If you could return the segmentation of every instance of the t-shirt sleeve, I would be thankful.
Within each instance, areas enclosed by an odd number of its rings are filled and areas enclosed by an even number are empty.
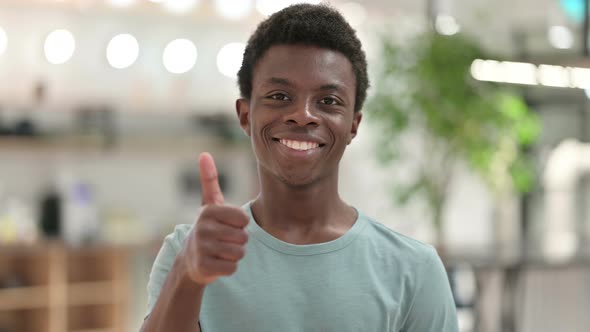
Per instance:
[[[442,263],[435,250],[431,248],[429,257],[418,271],[420,273],[416,278],[421,281],[416,285],[416,291],[408,312],[402,332],[459,332],[455,305],[446,272]]]
[[[157,300],[165,280],[174,263],[176,257],[179,252],[187,232],[191,227],[188,225],[180,225],[175,228],[174,232],[165,237],[165,238],[158,254],[153,264],[148,283],[147,288],[148,295],[147,312],[146,316],[150,314]]]

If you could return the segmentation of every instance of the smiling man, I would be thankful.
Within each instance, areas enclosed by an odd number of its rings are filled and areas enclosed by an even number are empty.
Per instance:
[[[182,225],[166,238],[153,267],[149,283],[148,316],[141,331],[198,331],[209,332],[258,331],[262,332],[333,331],[458,332],[454,303],[444,269],[435,251],[432,247],[394,232],[343,201],[338,192],[339,163],[346,148],[356,135],[362,116],[361,109],[366,96],[368,81],[365,56],[355,32],[336,11],[327,6],[302,4],[286,8],[262,22],[249,40],[238,77],[241,97],[235,104],[240,125],[250,138],[257,163],[261,191],[257,198],[241,207],[226,205],[217,180],[217,172],[212,157],[204,152],[199,161],[203,191],[202,211],[194,225]]]

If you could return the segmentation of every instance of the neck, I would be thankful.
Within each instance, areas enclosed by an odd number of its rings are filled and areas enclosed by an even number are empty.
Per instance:
[[[356,212],[344,202],[340,198],[338,191],[338,173],[334,172],[325,178],[319,179],[313,183],[302,186],[292,186],[267,173],[259,166],[261,192],[253,203],[252,210],[258,224],[263,228],[271,233],[288,232],[315,233],[319,230],[329,228],[333,230],[340,229],[346,231],[354,222]]]

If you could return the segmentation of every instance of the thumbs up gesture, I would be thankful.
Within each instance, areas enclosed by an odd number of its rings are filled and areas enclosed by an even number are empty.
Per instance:
[[[249,221],[249,216],[240,207],[225,205],[223,196],[218,181],[218,175],[214,161],[211,155],[203,152],[199,157],[199,163],[202,191],[202,209],[197,221],[185,240],[181,255],[189,278],[196,283],[203,286],[211,283],[221,276],[228,276],[236,272],[238,261],[244,257],[245,251],[245,245],[248,239],[248,235],[245,229]]]

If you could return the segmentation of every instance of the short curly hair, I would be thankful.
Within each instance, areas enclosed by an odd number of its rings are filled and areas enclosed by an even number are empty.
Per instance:
[[[355,31],[338,11],[324,4],[315,5],[309,4],[296,4],[277,12],[259,24],[257,28],[248,41],[244,53],[242,64],[238,74],[238,84],[242,98],[250,99],[252,91],[253,70],[259,60],[269,48],[275,45],[283,44],[299,44],[315,46],[330,49],[341,53],[348,58],[352,66],[356,79],[356,94],[354,112],[359,111],[362,107],[366,98],[366,93],[369,86],[366,57]]]

